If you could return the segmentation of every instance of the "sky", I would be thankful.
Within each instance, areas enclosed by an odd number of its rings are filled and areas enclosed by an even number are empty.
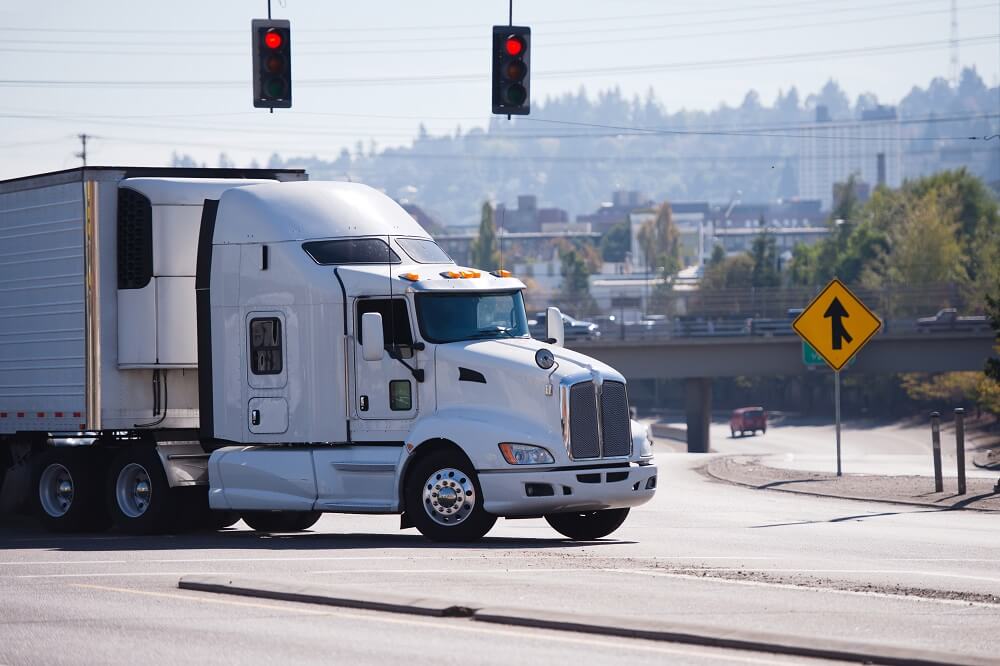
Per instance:
[[[267,0],[144,0],[35,0],[0,4],[0,26],[4,26],[0,80],[0,179],[79,166],[79,133],[88,133],[88,163],[111,165],[166,165],[175,149],[215,167],[222,151],[240,167],[273,154],[335,156],[343,147],[409,145],[421,121],[432,134],[485,125],[489,121],[491,25],[507,23],[507,0],[364,0],[272,0],[272,15],[291,20],[294,108],[271,113],[251,107],[250,20],[267,16]],[[626,96],[643,95],[651,88],[670,111],[738,105],[750,88],[769,106],[780,91],[796,85],[803,99],[833,77],[853,100],[862,92],[875,92],[883,103],[896,103],[913,87],[950,73],[951,0],[701,0],[696,3],[656,1],[514,0],[513,23],[532,27],[531,84],[533,102],[584,87],[590,94],[617,85]],[[997,85],[1000,72],[1000,1],[957,0],[960,65],[975,66],[988,85]]]

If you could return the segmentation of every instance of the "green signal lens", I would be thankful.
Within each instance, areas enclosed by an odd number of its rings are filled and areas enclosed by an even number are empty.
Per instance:
[[[519,106],[523,105],[527,97],[527,92],[524,86],[520,84],[512,84],[505,89],[504,95],[507,104],[513,106]]]
[[[264,86],[264,92],[267,97],[272,98],[281,98],[285,96],[287,87],[284,81],[281,79],[274,78],[266,82]]]

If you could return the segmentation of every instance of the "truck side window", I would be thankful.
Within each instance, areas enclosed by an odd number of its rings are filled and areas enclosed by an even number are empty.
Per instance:
[[[376,312],[381,314],[383,327],[383,338],[387,349],[393,346],[397,347],[405,359],[413,356],[413,340],[406,301],[399,299],[392,299],[390,309],[390,300],[385,298],[377,299],[358,299],[355,329],[357,336],[357,341],[359,345],[363,343],[361,324],[362,315],[369,312]]]
[[[250,351],[251,371],[257,375],[280,374],[283,368],[282,355],[281,322],[277,317],[268,317],[266,318],[255,318],[250,321]]]

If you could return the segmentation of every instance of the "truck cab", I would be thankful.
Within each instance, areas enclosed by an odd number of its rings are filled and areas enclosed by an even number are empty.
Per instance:
[[[630,507],[651,499],[657,475],[645,429],[630,420],[625,379],[613,368],[560,346],[560,338],[531,339],[523,302],[524,283],[507,273],[458,266],[406,212],[388,197],[361,184],[296,181],[233,188],[205,206],[198,262],[199,345],[201,436],[213,449],[209,463],[210,501],[212,509],[302,515],[318,512],[397,513],[432,539],[463,540],[481,537],[498,517],[547,516],[573,534],[593,538],[618,527]]]

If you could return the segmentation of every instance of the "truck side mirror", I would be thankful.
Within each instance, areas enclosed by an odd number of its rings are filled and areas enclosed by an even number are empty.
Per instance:
[[[382,360],[384,353],[384,342],[382,318],[380,313],[373,312],[363,313],[361,324],[362,329],[361,333],[363,358],[367,361],[378,361]]]
[[[564,325],[561,312],[558,307],[548,307],[546,311],[546,337],[554,342],[555,346],[563,346],[565,338]]]

